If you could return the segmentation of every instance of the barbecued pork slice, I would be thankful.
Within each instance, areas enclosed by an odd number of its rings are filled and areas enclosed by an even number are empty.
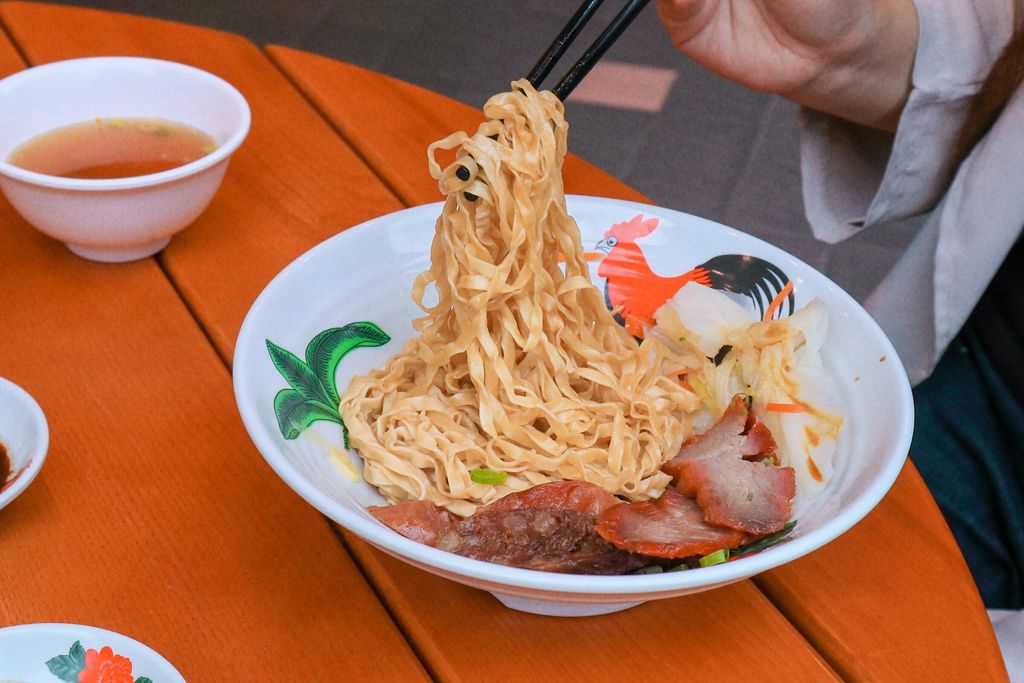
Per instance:
[[[604,511],[598,518],[597,531],[603,538],[618,548],[635,553],[662,558],[682,558],[710,553],[725,547],[734,548],[748,541],[748,535],[738,531],[709,525],[704,519],[704,513],[696,501],[685,496],[673,488],[669,488],[654,502],[621,503]]]
[[[746,452],[744,459],[755,461],[769,460],[772,465],[779,465],[780,461],[777,452],[777,444],[767,425],[757,419],[753,412],[749,412],[744,444],[742,450]]]
[[[620,502],[616,497],[599,486],[590,482],[566,480],[550,482],[534,486],[527,489],[509,494],[483,508],[489,511],[540,508],[575,510],[597,516],[604,510]]]
[[[440,537],[437,547],[467,557],[517,567],[546,571],[585,574],[623,574],[649,564],[649,560],[618,549],[604,539],[595,531],[595,516],[579,510],[548,508],[533,508],[490,510],[485,508],[461,521],[458,528]]]
[[[661,470],[677,479],[681,465],[688,461],[727,455],[742,458],[770,459],[777,463],[776,445],[770,432],[764,424],[758,421],[749,413],[742,397],[736,396],[719,421],[703,433],[691,437],[685,441],[678,454],[663,465]]]
[[[792,499],[795,494],[795,471],[789,467],[779,467],[744,460],[734,455],[721,454],[710,457],[684,461],[678,468],[677,487],[684,495],[694,497],[703,512],[705,521],[712,525],[736,530],[759,536],[780,531],[792,514]]]
[[[466,518],[460,518],[428,501],[409,502],[369,509],[379,520],[408,538],[467,557],[518,567],[546,571],[587,574],[622,574],[649,564],[648,560],[618,549],[600,537],[595,528],[598,513],[619,502],[616,498],[596,485],[584,482],[559,482],[542,484],[504,497]]]
[[[427,500],[420,500],[382,506],[369,506],[368,511],[381,522],[407,538],[434,547],[440,537],[458,526],[460,518],[447,510]]]

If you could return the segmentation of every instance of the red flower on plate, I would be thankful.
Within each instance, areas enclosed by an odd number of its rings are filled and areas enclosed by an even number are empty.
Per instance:
[[[98,651],[89,648],[85,654],[85,668],[78,673],[78,683],[135,683],[132,674],[132,661],[126,657],[114,654],[110,646],[104,646]]]

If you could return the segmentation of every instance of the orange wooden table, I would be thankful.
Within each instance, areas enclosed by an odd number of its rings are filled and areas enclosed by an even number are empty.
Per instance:
[[[38,480],[0,515],[0,625],[61,620],[105,627],[139,639],[165,655],[191,681],[443,680],[448,681],[601,680],[997,681],[1007,679],[993,633],[962,557],[915,469],[909,463],[885,500],[861,523],[819,552],[753,579],[694,596],[649,603],[625,612],[580,620],[541,617],[506,610],[489,595],[410,568],[331,525],[276,478],[249,441],[234,407],[229,370],[235,337],[250,304],[275,273],[308,248],[347,227],[377,215],[440,198],[424,166],[426,144],[456,129],[474,129],[480,113],[438,95],[359,68],[282,47],[258,48],[240,37],[196,27],[111,13],[7,1],[0,4],[0,75],[49,61],[106,54],[147,56],[184,62],[215,73],[237,86],[253,108],[253,126],[211,207],[159,256],[130,264],[106,265],[84,261],[27,225],[4,200],[0,210],[0,374],[25,387],[42,405],[52,429],[49,457]],[[642,200],[638,193],[576,158],[566,164],[567,191]]]

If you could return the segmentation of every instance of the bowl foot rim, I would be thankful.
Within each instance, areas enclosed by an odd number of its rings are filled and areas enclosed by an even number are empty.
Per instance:
[[[595,616],[622,611],[643,604],[645,600],[617,603],[584,603],[553,601],[523,597],[491,591],[492,595],[500,602],[508,608],[519,611],[546,616],[565,617],[582,617]]]
[[[126,247],[114,247],[94,246],[66,243],[67,248],[73,253],[88,260],[111,263],[133,261],[151,256],[162,250],[170,241],[171,237],[164,237],[153,241]]]

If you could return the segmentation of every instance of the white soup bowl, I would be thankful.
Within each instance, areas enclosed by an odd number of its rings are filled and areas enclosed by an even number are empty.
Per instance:
[[[24,70],[0,81],[0,189],[23,217],[42,232],[63,242],[76,254],[92,260],[113,262],[134,260],[154,254],[168,244],[172,235],[194,221],[210,203],[227,169],[229,158],[246,137],[250,124],[250,110],[244,97],[231,85],[210,73],[180,63],[135,57],[94,57],[56,62]],[[203,131],[213,139],[217,149],[198,160],[162,172],[131,177],[107,179],[83,179],[60,177],[25,170],[6,161],[14,150],[36,136],[61,127],[99,118],[157,118],[184,124]]]

